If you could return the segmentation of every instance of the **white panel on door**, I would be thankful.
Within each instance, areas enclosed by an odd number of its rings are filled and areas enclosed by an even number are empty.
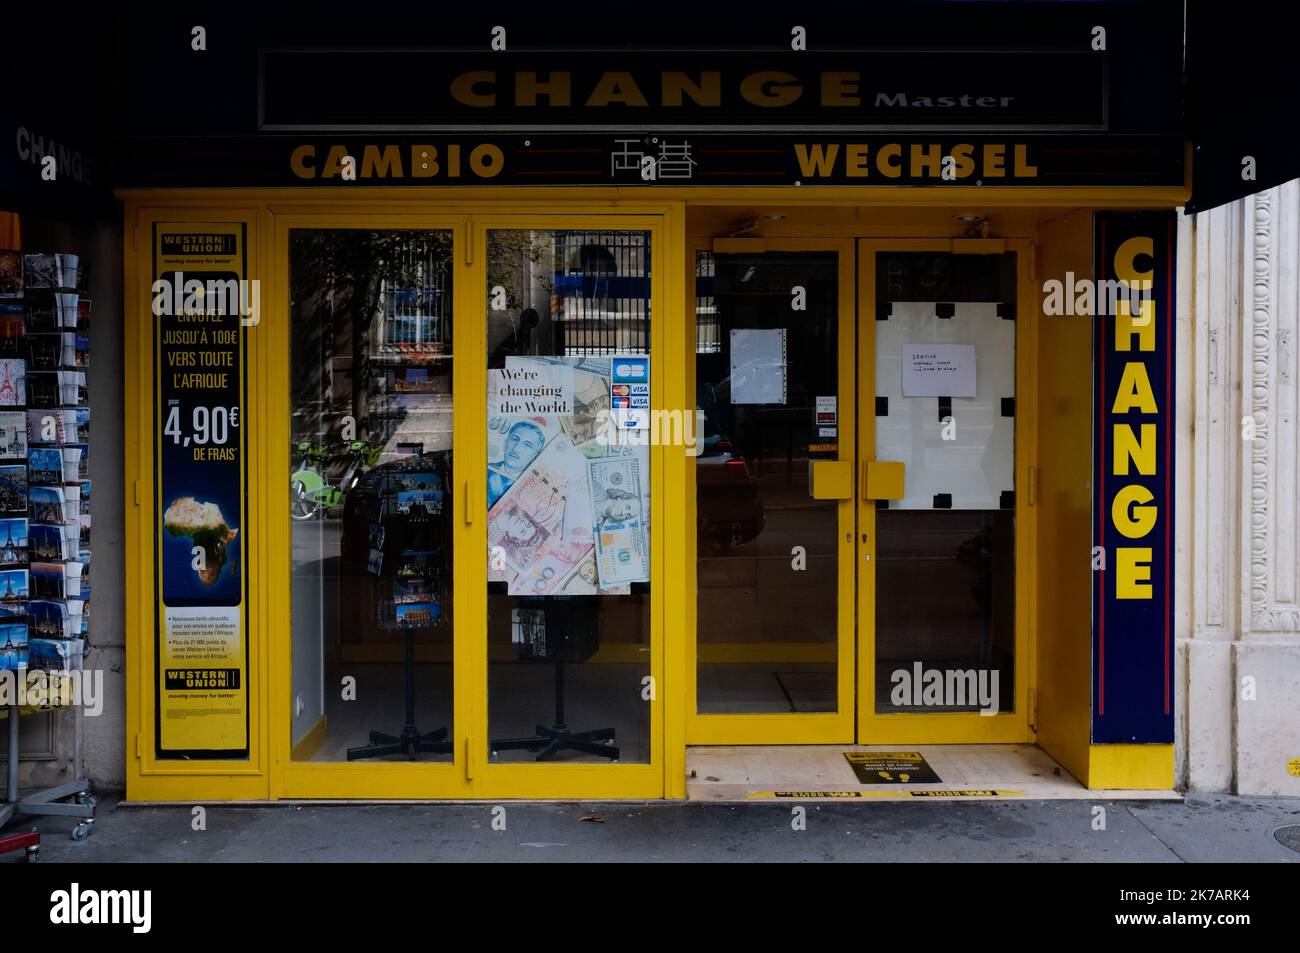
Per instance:
[[[876,320],[876,459],[906,463],[906,497],[888,504],[893,509],[945,508],[975,510],[998,509],[1013,500],[1014,484],[1015,394],[1015,321],[998,313],[1010,314],[1010,306],[989,302],[895,302]],[[973,345],[976,355],[976,397],[905,397],[903,393],[903,360],[906,347],[921,344]]]

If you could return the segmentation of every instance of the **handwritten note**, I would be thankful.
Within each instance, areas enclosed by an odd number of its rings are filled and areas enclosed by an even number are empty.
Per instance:
[[[904,397],[976,397],[976,348],[972,345],[938,344],[904,344],[902,359],[902,388]]]

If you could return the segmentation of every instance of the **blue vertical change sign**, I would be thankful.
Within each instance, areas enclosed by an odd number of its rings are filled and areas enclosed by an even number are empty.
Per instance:
[[[1097,282],[1094,340],[1093,685],[1091,736],[1093,743],[1173,743],[1174,734],[1174,679],[1173,596],[1174,584],[1175,212],[1110,213],[1102,212],[1095,219],[1095,275]]]

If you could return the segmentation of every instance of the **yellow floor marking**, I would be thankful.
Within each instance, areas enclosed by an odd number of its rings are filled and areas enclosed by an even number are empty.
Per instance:
[[[1024,797],[1024,790],[1005,789],[912,790],[905,791],[895,790],[849,791],[814,790],[804,791],[772,791],[748,792],[746,796],[753,799],[810,798],[843,799],[863,799],[867,798],[894,799],[909,797],[953,798],[968,797]]]

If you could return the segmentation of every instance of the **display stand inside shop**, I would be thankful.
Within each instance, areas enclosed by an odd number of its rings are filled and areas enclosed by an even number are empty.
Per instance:
[[[618,760],[621,752],[612,744],[616,730],[611,727],[574,731],[567,724],[565,710],[565,672],[567,661],[584,661],[595,653],[597,641],[598,597],[590,596],[518,597],[516,648],[522,659],[530,657],[542,658],[553,662],[555,677],[554,700],[554,720],[550,726],[537,723],[534,736],[491,740],[490,746],[494,755],[499,751],[525,750],[538,752],[536,761],[550,760],[562,751],[573,751]]]
[[[377,481],[380,522],[370,531],[381,545],[371,551],[370,567],[379,577],[376,620],[383,628],[401,630],[404,642],[404,724],[397,734],[371,729],[369,744],[347,749],[348,761],[396,755],[412,756],[423,753],[448,754],[454,751],[446,726],[422,733],[416,723],[416,673],[415,640],[418,633],[428,631],[439,623],[444,600],[442,561],[446,543],[442,504],[447,465],[444,455],[430,453],[420,458],[420,466],[387,471]]]

